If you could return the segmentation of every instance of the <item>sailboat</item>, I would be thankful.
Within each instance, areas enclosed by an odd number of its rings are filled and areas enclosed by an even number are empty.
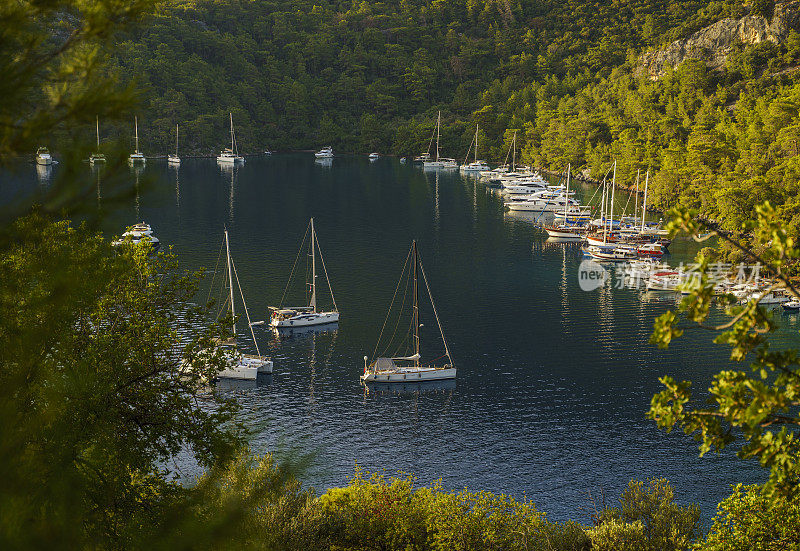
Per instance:
[[[231,144],[231,148],[225,148],[217,157],[217,163],[234,164],[244,163],[246,159],[238,154],[238,146],[236,142],[233,122],[232,119],[232,113],[230,113],[230,122]]]
[[[326,324],[339,322],[339,315],[317,237],[312,216],[309,223],[310,234],[308,255],[311,259],[311,280],[306,282],[310,296],[308,306],[284,307],[283,302],[294,272],[294,266],[281,301],[281,305],[277,307],[271,307],[270,325],[275,328],[292,328]],[[317,286],[316,257],[318,252],[333,303],[333,309],[328,311],[322,311],[318,309],[317,300]],[[298,256],[303,249],[306,240],[304,236]]]
[[[453,169],[458,168],[457,160],[450,158],[439,157],[440,124],[441,120],[441,112],[439,111],[437,116],[436,135],[436,154],[433,160],[428,159],[423,161],[423,168],[428,168],[439,169],[437,168]]]
[[[543,227],[547,232],[549,237],[556,239],[569,240],[583,240],[585,228],[580,224],[567,222],[570,204],[566,200],[564,203],[564,222],[561,224],[554,224],[550,226],[547,225]],[[565,197],[569,197],[569,191],[571,171],[571,164],[568,164]]]
[[[413,355],[394,357],[377,357],[372,363],[368,363],[369,358],[364,356],[364,372],[360,378],[362,382],[403,383],[455,379],[457,372],[449,352],[440,321],[435,307],[426,275],[414,240],[411,245],[411,249],[403,269],[403,274],[409,268],[409,277],[412,281],[412,313],[411,328],[413,332]],[[432,364],[421,365],[420,332],[419,292],[418,277],[421,273],[428,294],[436,321],[440,332],[445,353],[441,358],[446,358],[446,362],[439,367]],[[402,273],[400,279],[404,279]]]
[[[177,123],[176,125],[176,149],[174,155],[170,154],[167,159],[168,160],[168,164],[173,165],[178,165],[182,162],[178,154],[178,136],[179,128]]]
[[[96,116],[96,125],[97,147],[97,151],[90,156],[89,161],[91,165],[102,163],[106,163],[106,158],[104,154],[100,153],[99,122],[99,116]]]
[[[474,161],[466,165],[466,157],[465,160],[465,164],[461,165],[460,170],[462,172],[482,172],[489,171],[490,167],[483,160],[479,160],[477,155],[478,147],[478,126],[476,123],[476,129],[475,136],[473,140],[474,146]],[[469,155],[469,151],[468,149],[467,158]]]
[[[229,310],[234,320],[232,324],[232,337],[227,341],[218,343],[222,348],[226,368],[216,374],[218,378],[243,379],[253,380],[257,378],[258,373],[272,373],[274,363],[268,358],[261,355],[252,327],[243,294],[232,258],[230,254],[229,241],[227,228],[224,232],[227,263],[227,268],[229,296],[226,301]],[[239,289],[245,314],[257,354],[255,355],[240,353],[236,347],[236,339],[234,278]]]
[[[144,164],[146,161],[145,156],[139,151],[138,132],[138,117],[135,117],[135,151],[129,155],[129,164]]]

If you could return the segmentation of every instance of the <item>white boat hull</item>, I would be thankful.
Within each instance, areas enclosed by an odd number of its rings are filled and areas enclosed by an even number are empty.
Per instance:
[[[235,157],[221,156],[217,156],[217,162],[223,164],[233,164],[244,163],[245,159],[242,157]]]
[[[439,368],[421,367],[417,369],[413,368],[403,368],[398,370],[388,371],[368,371],[361,376],[361,381],[367,383],[373,382],[380,383],[405,383],[426,381],[447,380],[456,378],[457,368],[452,367],[446,368]]]
[[[40,165],[51,165],[52,163],[52,157],[49,155],[46,156],[42,155],[37,155],[36,159],[36,163]]]
[[[339,321],[339,312],[321,312],[319,313],[306,313],[300,314],[291,318],[279,320],[275,319],[271,320],[270,325],[276,328],[293,328],[334,323]]]
[[[273,361],[257,356],[244,355],[243,360],[239,363],[230,366],[224,369],[217,374],[217,378],[226,379],[255,380],[259,373],[272,373],[273,369]]]
[[[168,164],[180,165],[181,161],[180,157],[170,155],[168,158]]]

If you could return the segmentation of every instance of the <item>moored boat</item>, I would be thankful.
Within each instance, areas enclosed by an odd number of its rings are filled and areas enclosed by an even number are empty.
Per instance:
[[[368,357],[364,356],[364,372],[359,379],[364,383],[404,383],[456,379],[457,371],[450,355],[425,272],[418,254],[416,241],[414,240],[400,276],[401,281],[408,268],[408,279],[406,285],[412,282],[412,313],[411,328],[413,332],[412,339],[413,353],[405,356],[378,357],[370,363]],[[447,358],[445,363],[437,366],[432,362],[427,365],[421,364],[419,294],[418,275],[421,274],[440,333],[445,353],[438,359]],[[391,311],[390,305],[387,321]]]

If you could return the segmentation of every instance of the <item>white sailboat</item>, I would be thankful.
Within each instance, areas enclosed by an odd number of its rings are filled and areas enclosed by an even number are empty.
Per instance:
[[[135,117],[135,151],[129,155],[129,164],[133,165],[136,164],[144,164],[146,161],[145,156],[139,151],[138,132],[138,117]]]
[[[557,239],[582,240],[584,236],[585,229],[585,225],[581,225],[567,222],[568,218],[569,203],[564,201],[564,222],[560,224],[554,224],[551,226],[544,226],[547,232],[549,237]],[[568,165],[565,196],[569,197],[569,191],[571,171],[571,164]]]
[[[271,307],[270,325],[278,329],[304,327],[317,325],[337,323],[339,319],[339,315],[332,289],[327,273],[314,226],[313,217],[309,223],[310,234],[309,245],[309,255],[311,259],[311,281],[306,283],[310,294],[308,305],[304,306],[284,307],[283,302],[294,272],[294,266],[281,301],[281,305],[277,307]],[[316,256],[318,252],[333,303],[333,309],[328,311],[320,311],[317,304],[316,265]],[[298,253],[298,259],[306,239],[304,238]]]
[[[181,160],[178,154],[178,142],[179,128],[177,123],[176,125],[176,147],[174,155],[170,154],[167,160],[169,165],[180,165]]]
[[[221,164],[243,164],[245,161],[244,157],[240,156],[238,152],[238,145],[235,138],[234,126],[232,119],[232,113],[229,113],[230,120],[231,148],[225,148],[217,157],[217,162]]]
[[[413,283],[412,291],[413,303],[412,308],[413,354],[407,356],[391,357],[377,357],[372,363],[368,363],[368,357],[364,356],[364,372],[360,378],[363,383],[404,383],[456,379],[457,370],[453,364],[431,293],[427,278],[418,253],[415,239],[403,269],[409,268],[409,276]],[[418,277],[420,273],[425,284],[444,347],[446,362],[443,366],[421,365],[420,333],[419,292]]]
[[[474,173],[479,173],[489,171],[490,168],[485,161],[478,159],[477,150],[478,152],[478,126],[476,123],[476,129],[475,136],[473,140],[474,148],[474,161],[467,164],[465,159],[465,164],[461,165],[460,170],[461,172]],[[469,155],[469,151],[468,149],[467,158]]]
[[[104,154],[100,153],[99,124],[99,116],[96,116],[96,130],[97,144],[97,148],[96,152],[90,155],[89,161],[91,165],[93,165],[106,162],[106,158]]]
[[[437,116],[436,135],[436,154],[433,160],[428,159],[423,161],[423,168],[432,169],[454,169],[458,168],[457,160],[450,158],[439,157],[440,124],[441,118],[441,112],[439,111]]]
[[[217,373],[217,378],[256,380],[258,373],[272,373],[273,367],[273,361],[261,354],[254,334],[241,287],[238,280],[238,276],[230,252],[227,228],[224,233],[227,262],[227,268],[229,295],[228,300],[229,311],[234,319],[232,326],[232,338],[227,341],[219,343],[222,348],[226,368]],[[257,354],[255,355],[241,353],[236,347],[235,301],[234,288],[234,277],[240,293],[245,314]]]

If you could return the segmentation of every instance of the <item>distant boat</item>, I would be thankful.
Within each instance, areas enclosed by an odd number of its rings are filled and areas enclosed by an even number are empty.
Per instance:
[[[335,323],[339,321],[339,315],[325,266],[321,251],[316,235],[313,218],[309,222],[310,235],[308,255],[311,259],[311,280],[306,282],[310,296],[308,306],[284,307],[282,303],[279,307],[270,307],[271,314],[270,325],[275,328],[282,329]],[[316,257],[318,251],[333,304],[333,309],[328,311],[319,311],[317,305],[317,287],[316,282],[317,276]],[[305,237],[300,249],[302,252],[305,241]],[[290,283],[292,274],[290,274]]]
[[[406,162],[406,157],[401,157],[399,161],[401,164],[405,164]]]
[[[373,362],[368,364],[368,356],[364,357],[364,372],[360,378],[363,383],[379,382],[384,383],[403,383],[455,379],[457,372],[449,352],[423,267],[417,249],[416,241],[412,241],[411,250],[403,268],[403,275],[408,269],[408,277],[413,282],[412,293],[412,318],[411,322],[413,354],[407,356],[393,357],[377,357]],[[434,315],[440,332],[445,353],[442,357],[447,359],[443,366],[434,366],[432,362],[426,366],[420,363],[421,356],[420,343],[420,319],[418,289],[418,277],[421,273],[429,297]]]
[[[146,161],[145,156],[139,151],[138,132],[138,117],[135,117],[135,151],[129,155],[129,164],[144,164]]]
[[[461,172],[474,173],[479,173],[489,171],[490,168],[486,162],[478,159],[478,126],[476,123],[476,132],[472,143],[470,147],[474,144],[474,161],[466,165],[466,159],[469,155],[469,149],[464,163],[460,168]]]
[[[178,142],[179,128],[177,123],[176,125],[176,147],[174,156],[173,154],[168,155],[168,164],[175,165],[180,165],[181,160],[178,154]]]
[[[431,169],[458,169],[458,164],[456,160],[451,158],[440,158],[439,153],[440,127],[441,112],[439,111],[437,116],[436,135],[436,154],[433,160],[428,159],[423,162],[423,167]]]
[[[272,153],[269,149],[265,149],[263,153],[267,156],[271,156],[272,154]]]
[[[36,155],[36,164],[41,165],[52,165],[52,158],[47,147],[38,147]]]
[[[242,164],[246,161],[243,157],[238,154],[238,145],[235,138],[234,126],[232,119],[232,113],[230,113],[230,122],[231,144],[231,148],[225,148],[217,157],[217,162],[223,164]]]
[[[315,157],[319,159],[331,158],[335,157],[334,156],[333,150],[331,146],[325,146],[319,151],[315,153]]]
[[[369,159],[373,161],[378,159],[380,156],[380,154],[376,152],[373,152],[368,155]]]
[[[134,244],[138,244],[143,241],[150,243],[152,247],[152,251],[156,251],[160,245],[160,240],[154,236],[151,226],[145,222],[141,222],[131,226],[122,234],[121,238],[111,242],[112,246],[117,247],[126,243]]]
[[[99,116],[96,116],[96,130],[97,144],[97,148],[96,152],[90,155],[89,161],[91,165],[101,163],[105,163],[106,159],[105,155],[99,152],[100,147],[99,128]]]

